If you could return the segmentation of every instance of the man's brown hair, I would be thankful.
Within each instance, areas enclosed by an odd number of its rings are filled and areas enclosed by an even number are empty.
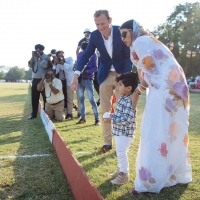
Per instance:
[[[108,20],[110,20],[109,11],[107,10],[97,10],[96,12],[95,10],[94,17],[98,17],[103,14],[104,15],[105,15]]]

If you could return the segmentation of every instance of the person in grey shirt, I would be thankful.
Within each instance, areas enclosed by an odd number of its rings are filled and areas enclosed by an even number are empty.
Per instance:
[[[32,108],[32,112],[28,119],[33,119],[37,117],[38,106],[40,94],[41,93],[43,97],[44,105],[44,107],[46,102],[45,91],[38,91],[37,88],[38,83],[41,81],[42,77],[42,75],[46,74],[48,60],[48,56],[47,55],[43,53],[44,48],[46,47],[42,46],[44,45],[39,44],[35,45],[35,51],[32,52],[32,56],[30,60],[28,62],[28,66],[32,68],[32,79],[33,77],[31,91]]]

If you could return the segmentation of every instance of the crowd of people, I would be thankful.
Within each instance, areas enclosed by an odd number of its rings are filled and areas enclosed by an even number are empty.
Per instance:
[[[135,20],[129,20],[123,23],[120,27],[112,25],[112,19],[107,10],[97,10],[94,14],[94,21],[97,29],[91,33],[87,28],[84,32],[85,36],[79,43],[76,51],[77,57],[77,63],[74,65],[72,57],[65,57],[63,51],[52,50],[50,55],[43,54],[44,46],[39,44],[35,46],[35,50],[32,54],[29,64],[33,71],[32,92],[32,113],[29,119],[34,119],[37,115],[37,108],[40,92],[43,96],[45,110],[49,117],[61,121],[68,117],[72,117],[73,99],[73,93],[77,89],[78,109],[78,114],[80,118],[77,124],[82,124],[86,123],[85,105],[84,93],[86,89],[94,114],[95,125],[100,125],[100,118],[97,103],[94,98],[94,88],[97,87],[99,92],[100,101],[102,132],[104,143],[98,153],[105,153],[109,151],[113,148],[113,136],[115,139],[115,145],[118,162],[116,171],[111,174],[112,179],[111,184],[126,184],[129,180],[129,173],[128,150],[135,137],[136,121],[136,110],[139,99],[148,87],[148,94],[140,128],[141,137],[136,162],[136,175],[133,188],[129,193],[136,195],[145,192],[159,193],[162,188],[171,186],[181,183],[186,184],[192,181],[192,172],[188,150],[188,126],[189,104],[189,92],[187,82],[182,68],[178,63],[168,48],[155,38],[148,32]],[[114,93],[117,99],[117,105],[114,113],[111,113],[111,100]],[[136,65],[138,73],[132,72],[132,64]],[[98,79],[98,83],[95,87],[94,80]],[[95,54],[98,49],[98,56]]]
[[[197,75],[195,78],[192,76],[187,79],[187,82],[190,89],[200,89],[200,75]]]

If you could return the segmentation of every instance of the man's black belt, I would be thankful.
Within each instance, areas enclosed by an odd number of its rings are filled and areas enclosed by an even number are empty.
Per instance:
[[[60,101],[56,103],[52,104],[50,105],[55,105],[62,102],[63,100]]]
[[[84,80],[95,80],[92,78],[81,78]]]

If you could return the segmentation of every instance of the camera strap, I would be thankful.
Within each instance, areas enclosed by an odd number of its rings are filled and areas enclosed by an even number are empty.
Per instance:
[[[46,99],[47,98],[50,98],[51,96],[51,92],[50,90],[50,95],[47,97],[46,94],[45,92]]]
[[[39,61],[38,63],[38,58],[36,58],[37,60],[37,67],[35,71],[34,70],[35,64],[34,67],[32,69],[33,72],[36,73],[37,73],[38,69],[39,65],[38,67]]]

